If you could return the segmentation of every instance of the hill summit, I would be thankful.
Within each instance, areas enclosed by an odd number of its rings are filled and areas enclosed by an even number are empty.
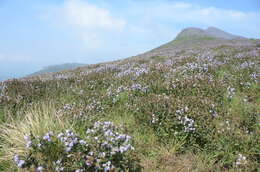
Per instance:
[[[217,46],[218,45],[241,45],[239,44],[247,45],[245,44],[250,45],[253,43],[251,40],[244,37],[232,34],[215,27],[208,27],[207,29],[203,29],[195,27],[190,27],[183,29],[176,37],[176,38],[171,41],[149,51],[145,53],[139,55],[136,57],[140,57],[147,58],[159,56],[164,57],[172,57],[176,56],[176,53],[180,52],[183,50],[198,48],[204,47],[204,48],[208,47],[208,48]]]
[[[220,39],[233,40],[240,39],[244,39],[243,37],[231,34],[215,27],[208,27],[208,28],[204,30],[199,28],[194,27],[190,27],[183,30],[177,35],[176,40],[181,39],[187,38],[191,39],[198,38],[203,38]]]

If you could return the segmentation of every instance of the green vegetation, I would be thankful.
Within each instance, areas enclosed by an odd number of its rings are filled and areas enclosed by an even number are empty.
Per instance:
[[[193,37],[189,36],[182,36],[184,37],[180,37],[176,39],[169,44],[167,45],[170,46],[174,46],[181,45],[187,43],[185,44],[190,44],[198,42],[208,41],[215,40],[216,38],[208,36],[191,36]]]
[[[95,150],[92,156],[95,167],[101,168],[109,166],[108,162],[112,162],[111,170],[118,169],[133,171],[161,172],[168,171],[259,171],[260,147],[259,141],[260,127],[260,93],[259,76],[260,52],[255,46],[239,45],[217,45],[213,47],[188,50],[184,50],[178,55],[183,58],[175,58],[155,56],[149,60],[139,59],[130,59],[104,64],[94,65],[72,71],[63,72],[41,77],[34,77],[26,79],[1,82],[0,93],[0,125],[0,171],[33,171],[40,166],[47,171],[53,171],[54,167],[51,162],[63,157],[62,162],[66,162],[64,166],[69,171],[75,171],[78,167],[86,168],[82,158],[86,149]],[[92,136],[85,132],[93,127],[97,121],[111,121],[115,126],[117,132],[131,136],[131,144],[134,148],[119,156],[113,156],[108,153],[101,159],[98,152],[105,152],[100,144],[104,141],[106,134],[98,132]],[[75,160],[67,159],[60,141],[56,138],[57,134],[66,132],[67,128],[76,133],[77,137],[86,140],[90,147],[83,149],[76,146],[72,154]],[[51,131],[48,136],[52,136],[57,146],[45,148],[52,154],[26,147],[28,140],[24,139],[24,136],[34,137],[33,143],[43,142],[42,137]],[[18,154],[22,157],[34,157],[29,168],[18,168],[13,158]],[[95,171],[91,166],[90,170]]]

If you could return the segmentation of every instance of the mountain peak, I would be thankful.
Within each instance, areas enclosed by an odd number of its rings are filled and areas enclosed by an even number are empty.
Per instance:
[[[224,43],[222,42],[230,43],[240,41],[249,41],[249,39],[226,32],[218,28],[214,27],[211,26],[206,29],[203,29],[195,27],[189,27],[184,29],[177,35],[175,39],[163,45],[152,50],[150,51],[154,52],[160,50],[160,51],[165,48],[167,49],[176,48],[176,49],[181,48],[187,48],[195,46],[215,44],[218,43]]]
[[[218,28],[214,27],[208,27],[208,28],[204,30],[199,28],[193,27],[188,27],[190,28],[186,28],[181,31],[176,38],[176,40],[185,39],[193,40],[194,39],[203,38],[220,39],[230,40],[237,39],[243,39],[243,37],[237,36],[224,31]]]
[[[178,34],[179,35],[175,38],[178,39],[189,37],[195,37],[199,36],[199,37],[203,35],[204,37],[205,33],[204,33],[205,31],[204,30],[199,28],[193,27],[189,27],[184,29]]]
[[[243,37],[231,34],[220,29],[215,27],[210,27],[206,29],[205,32],[209,35],[213,37],[225,39],[230,39],[228,40],[235,39],[243,39]]]
[[[207,31],[210,30],[219,30],[223,31],[221,29],[211,26],[206,29]]]

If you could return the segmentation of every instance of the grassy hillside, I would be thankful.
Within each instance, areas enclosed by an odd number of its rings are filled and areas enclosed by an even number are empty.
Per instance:
[[[133,171],[161,172],[174,171],[259,171],[260,149],[259,138],[260,130],[260,89],[259,85],[260,55],[260,48],[254,43],[237,42],[229,44],[213,44],[208,46],[178,50],[170,56],[140,56],[119,61],[82,67],[75,70],[4,82],[0,86],[0,140],[0,171],[32,171],[44,169],[48,171],[78,171],[85,169],[89,171],[112,171],[117,169]]]
[[[199,28],[195,28],[191,27],[192,28],[187,28],[181,31],[174,40],[162,45],[159,47],[145,53],[137,56],[137,58],[149,58],[154,56],[158,56],[166,58],[176,58],[183,50],[192,49],[199,49],[202,47],[206,48],[210,48],[223,45],[228,46],[233,46],[237,45],[238,46],[242,44],[245,45],[252,46],[254,46],[260,43],[254,42],[257,40],[252,40],[239,36],[228,33],[217,28],[212,27],[208,27],[210,28],[204,30]]]

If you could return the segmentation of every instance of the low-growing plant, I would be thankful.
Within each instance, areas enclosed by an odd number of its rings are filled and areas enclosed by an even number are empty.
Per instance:
[[[73,171],[77,172],[90,171],[124,171],[128,169],[131,171],[138,171],[139,167],[131,157],[130,159],[127,153],[134,149],[131,143],[131,137],[125,134],[120,134],[119,129],[110,122],[96,122],[93,127],[87,130],[85,137],[80,137],[71,130],[67,130],[58,134],[55,134],[51,131],[42,136],[35,136],[31,134],[25,137],[26,143],[27,153],[23,155],[16,154],[13,159],[17,167],[29,170],[30,171]]]

